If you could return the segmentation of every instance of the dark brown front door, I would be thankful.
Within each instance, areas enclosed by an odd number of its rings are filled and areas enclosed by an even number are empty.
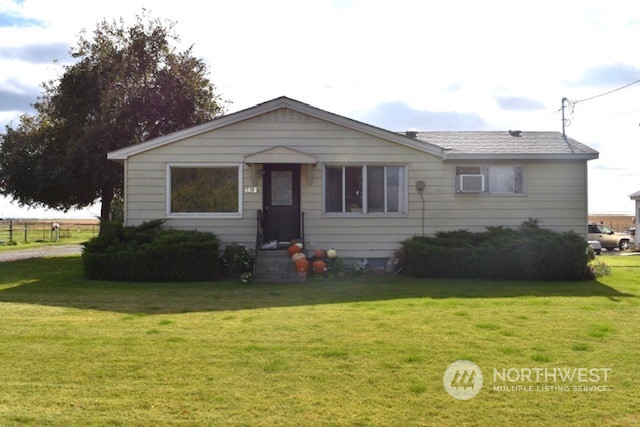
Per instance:
[[[292,239],[300,237],[300,165],[294,164],[265,164],[263,168],[265,172],[263,180],[264,242],[275,240],[286,243]]]

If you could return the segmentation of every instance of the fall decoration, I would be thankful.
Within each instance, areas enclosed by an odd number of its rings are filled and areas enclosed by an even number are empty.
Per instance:
[[[306,259],[306,255],[305,254],[301,252],[297,252],[292,255],[291,258],[294,263],[302,259]]]
[[[309,267],[309,263],[307,259],[305,258],[301,258],[295,262],[295,271],[300,273],[307,272]]]
[[[294,244],[295,245],[291,245],[288,249],[288,254],[290,257],[297,253],[301,252],[301,248]]]
[[[326,269],[326,265],[324,261],[320,260],[317,260],[313,262],[312,266],[314,273],[318,274],[323,274]]]

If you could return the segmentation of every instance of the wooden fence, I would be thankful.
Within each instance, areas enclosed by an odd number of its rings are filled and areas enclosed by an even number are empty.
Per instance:
[[[60,241],[64,239],[89,239],[98,235],[100,228],[98,221],[68,220],[53,220],[49,221],[41,220],[0,220],[0,244],[44,242],[53,242]]]

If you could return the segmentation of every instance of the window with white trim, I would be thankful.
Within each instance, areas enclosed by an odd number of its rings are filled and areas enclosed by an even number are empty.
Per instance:
[[[167,191],[168,197],[167,206],[168,214],[175,216],[194,216],[237,217],[241,215],[241,165],[195,165],[173,164],[167,166]]]
[[[456,167],[456,181],[455,183],[456,193],[478,193],[501,194],[525,194],[525,167],[521,165],[490,165],[488,166],[460,166]]]
[[[352,166],[326,166],[324,179],[325,213],[402,214],[406,213],[407,188],[406,177],[406,165],[362,165]]]

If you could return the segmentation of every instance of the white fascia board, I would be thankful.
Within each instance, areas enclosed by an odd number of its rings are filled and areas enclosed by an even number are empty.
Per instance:
[[[466,160],[581,160],[585,161],[599,158],[598,154],[588,153],[533,153],[497,153],[493,154],[489,153],[484,154],[462,153],[451,153],[443,155],[443,161]]]

